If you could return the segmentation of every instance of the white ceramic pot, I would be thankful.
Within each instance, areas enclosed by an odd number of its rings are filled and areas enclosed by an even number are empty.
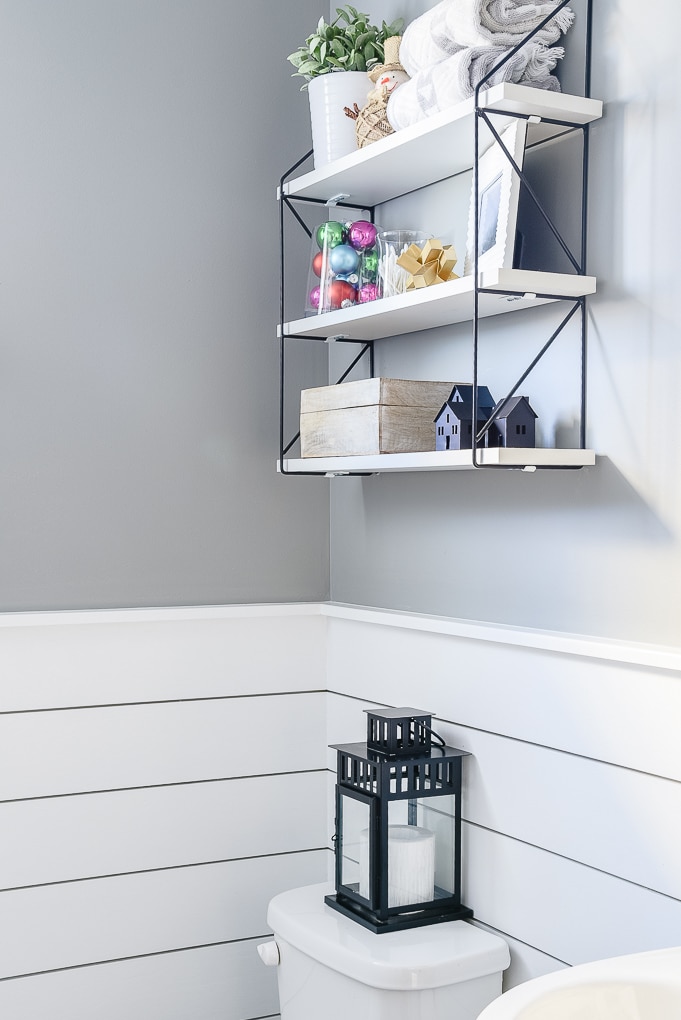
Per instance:
[[[310,81],[308,86],[315,168],[320,167],[356,150],[355,120],[345,116],[344,107],[352,109],[355,102],[361,110],[366,102],[368,93],[373,86],[366,73],[359,71],[338,71],[317,76]]]

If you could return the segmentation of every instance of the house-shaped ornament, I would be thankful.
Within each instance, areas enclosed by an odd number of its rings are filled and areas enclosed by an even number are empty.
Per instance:
[[[436,434],[436,451],[472,449],[472,429],[473,386],[469,384],[457,384],[435,418]],[[482,427],[492,413],[495,403],[487,387],[479,385],[476,432]]]
[[[435,418],[436,438],[436,451],[472,449],[473,436],[473,386],[469,384],[457,384]],[[486,432],[480,445],[488,447],[502,447],[507,446],[533,448],[535,444],[535,423],[537,416],[525,396],[511,398],[496,417],[494,422]],[[482,428],[493,412],[496,403],[487,387],[478,386],[478,404],[475,429],[476,433]]]
[[[532,408],[527,397],[523,396],[518,396],[510,399],[495,417],[494,423],[489,432],[495,431],[497,435],[490,438],[489,446],[496,445],[506,447],[535,448],[535,424],[537,415]]]

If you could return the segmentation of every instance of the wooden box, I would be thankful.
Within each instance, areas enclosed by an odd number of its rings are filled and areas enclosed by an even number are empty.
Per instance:
[[[301,457],[359,456],[375,454],[428,451],[435,449],[435,417],[455,386],[452,382],[417,381],[385,378],[374,378],[301,391]]]

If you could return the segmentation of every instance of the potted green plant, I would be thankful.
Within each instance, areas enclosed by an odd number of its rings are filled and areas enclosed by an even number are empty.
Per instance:
[[[345,107],[352,109],[354,104],[364,106],[371,84],[366,74],[375,64],[383,62],[385,40],[400,33],[404,23],[401,18],[388,25],[384,20],[380,27],[371,24],[368,15],[349,5],[336,8],[337,17],[329,24],[321,17],[315,30],[296,51],[287,57],[296,69],[293,75],[305,78],[301,90],[307,89],[310,103],[315,167],[331,161],[357,149],[354,122],[344,114]]]
[[[306,89],[310,80],[324,74],[341,71],[367,72],[373,65],[384,61],[384,45],[387,38],[400,34],[404,24],[402,17],[388,26],[384,20],[380,28],[369,23],[369,15],[359,12],[353,6],[348,5],[336,9],[337,17],[328,25],[322,16],[315,32],[306,39],[304,44],[287,58],[296,68],[294,75],[306,78],[301,90]]]

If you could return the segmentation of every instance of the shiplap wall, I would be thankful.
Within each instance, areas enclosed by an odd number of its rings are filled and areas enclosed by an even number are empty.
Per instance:
[[[0,1017],[14,1020],[250,1020],[277,1014],[276,972],[263,967],[254,949],[267,933],[266,904],[275,892],[327,878],[335,759],[327,744],[364,737],[366,704],[413,704],[436,713],[436,727],[449,742],[472,752],[465,769],[464,890],[477,922],[508,938],[513,958],[505,986],[580,961],[681,943],[681,752],[676,733],[681,712],[681,658],[677,652],[332,605],[0,616]]]
[[[451,744],[472,752],[464,767],[464,901],[474,909],[476,920],[508,939],[513,957],[504,987],[567,965],[681,943],[681,743],[677,735],[681,709],[681,654],[675,651],[507,628],[479,626],[404,614],[338,607],[330,610],[328,640],[329,742],[363,739],[366,704],[411,705],[436,713],[435,727]]]
[[[0,618],[0,1016],[5,1020],[242,1020],[277,1013],[276,971],[264,968],[256,952],[257,941],[268,934],[265,906],[277,891],[326,878],[328,858],[325,818],[325,621],[315,607],[282,606],[117,613],[41,614]]]

